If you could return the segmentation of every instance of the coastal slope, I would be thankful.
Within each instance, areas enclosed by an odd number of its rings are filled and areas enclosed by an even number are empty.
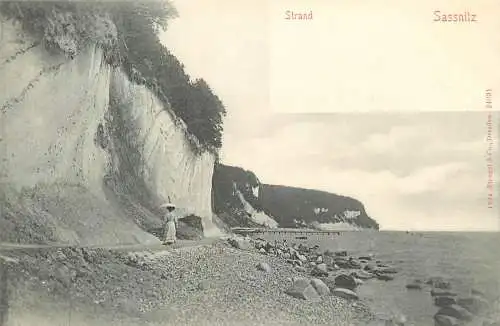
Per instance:
[[[254,173],[238,167],[221,164],[216,164],[213,180],[214,211],[226,224],[235,227],[255,227],[259,226],[295,228],[302,227],[343,229],[344,230],[367,229],[379,229],[378,223],[367,215],[364,205],[359,201],[353,198],[330,193],[322,191],[277,185],[263,184]]]
[[[161,226],[161,212],[157,207],[164,202],[175,201],[182,215],[198,216],[206,234],[212,232],[211,185],[215,155],[206,151],[196,151],[191,145],[197,141],[180,119],[145,86],[131,81],[120,67],[113,67],[106,63],[102,48],[95,45],[88,45],[72,58],[59,53],[49,53],[40,41],[28,34],[13,20],[1,16],[2,40],[0,47],[0,88],[1,122],[0,149],[1,190],[0,241],[31,243],[54,242],[72,244],[154,243],[159,241],[150,231]]]

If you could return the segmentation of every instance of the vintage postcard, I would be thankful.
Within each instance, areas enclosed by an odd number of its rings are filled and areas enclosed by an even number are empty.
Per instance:
[[[496,0],[398,0],[162,0],[14,1],[0,0],[0,326],[221,325],[500,326],[500,199],[499,195],[500,73],[500,2]]]

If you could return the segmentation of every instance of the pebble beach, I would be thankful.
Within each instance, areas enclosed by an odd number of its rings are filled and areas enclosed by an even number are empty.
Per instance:
[[[113,250],[67,248],[55,250],[28,250],[1,254],[9,256],[9,309],[7,325],[57,325],[141,325],[368,325],[375,326],[418,325],[397,314],[382,318],[373,312],[374,304],[359,294],[359,287],[369,288],[371,283],[388,284],[398,278],[399,268],[370,254],[354,256],[344,250],[336,252],[302,244],[287,244],[259,239],[232,237],[197,246],[126,252]],[[442,307],[434,317],[430,316],[422,325],[455,325],[494,326],[496,321],[479,310],[473,313],[458,304],[466,305],[471,302],[457,297],[448,281],[441,279],[421,279],[407,284],[408,291],[429,291],[429,300],[438,300]]]
[[[39,325],[68,325],[68,319],[72,325],[350,325],[365,325],[373,317],[364,303],[329,295],[313,301],[294,298],[284,292],[292,285],[292,279],[303,276],[284,260],[270,255],[263,255],[256,250],[244,250],[238,249],[221,240],[210,245],[154,252],[150,251],[127,253],[99,250],[71,249],[29,251],[3,254],[17,262],[9,264],[9,311],[7,325],[33,325],[34,320]],[[257,268],[260,263],[266,263],[272,270],[264,271]]]

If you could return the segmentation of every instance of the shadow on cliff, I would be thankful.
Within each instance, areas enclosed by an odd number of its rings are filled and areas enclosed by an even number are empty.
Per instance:
[[[138,127],[133,125],[133,119],[129,119],[131,104],[115,96],[112,82],[109,91],[109,104],[102,123],[98,124],[94,137],[95,146],[106,153],[107,161],[101,186],[96,188],[84,183],[54,182],[46,184],[39,183],[35,187],[16,190],[10,185],[5,185],[0,188],[0,241],[19,243],[59,243],[71,245],[113,245],[117,244],[154,243],[159,241],[158,237],[162,226],[162,211],[158,207],[161,202],[147,187],[143,169],[145,159],[140,151],[141,141],[135,131]],[[197,239],[203,236],[201,219],[193,215],[179,223],[179,237],[185,239]]]

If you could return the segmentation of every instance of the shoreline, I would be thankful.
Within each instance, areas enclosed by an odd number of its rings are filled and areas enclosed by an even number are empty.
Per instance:
[[[66,325],[71,314],[71,325],[293,325],[344,325],[348,322],[363,324],[372,317],[367,308],[360,302],[354,305],[350,301],[332,296],[323,299],[319,302],[311,302],[290,297],[285,292],[290,285],[292,278],[301,276],[286,262],[276,257],[264,256],[254,250],[245,251],[231,247],[225,240],[221,239],[212,244],[159,251],[143,251],[127,253],[105,250],[73,250],[65,248],[58,250],[17,251],[7,255],[18,260],[17,264],[10,264],[10,303],[7,326],[30,325],[36,316],[39,325]],[[262,261],[272,266],[272,272],[266,273],[255,267]],[[93,315],[94,320],[83,320]]]
[[[47,321],[46,325],[56,325],[48,322],[59,318],[61,325],[67,325],[67,315],[72,315],[71,325],[291,325],[421,325],[405,322],[405,317],[397,313],[381,314],[374,310],[378,305],[364,297],[366,290],[386,293],[394,285],[404,290],[405,277],[399,276],[399,268],[395,261],[379,261],[376,254],[354,256],[344,250],[335,252],[319,250],[318,246],[308,247],[303,244],[288,245],[278,242],[234,236],[227,236],[209,241],[139,251],[65,248],[57,250],[17,251],[5,255],[18,260],[17,264],[10,264],[11,288],[17,294],[11,297],[9,319],[20,322],[1,326],[26,325],[38,310]],[[425,300],[434,300],[433,290],[451,286],[445,279],[430,278],[417,280],[412,284],[406,284],[409,291],[425,296]],[[303,288],[298,298],[288,293],[300,279],[325,283],[329,293],[318,300]],[[47,317],[49,309],[57,311],[66,306],[64,314]],[[435,325],[431,314],[425,325]],[[338,287],[352,289],[352,293],[339,291]],[[465,324],[468,325],[496,325],[484,323]],[[358,285],[361,294],[356,298]]]

